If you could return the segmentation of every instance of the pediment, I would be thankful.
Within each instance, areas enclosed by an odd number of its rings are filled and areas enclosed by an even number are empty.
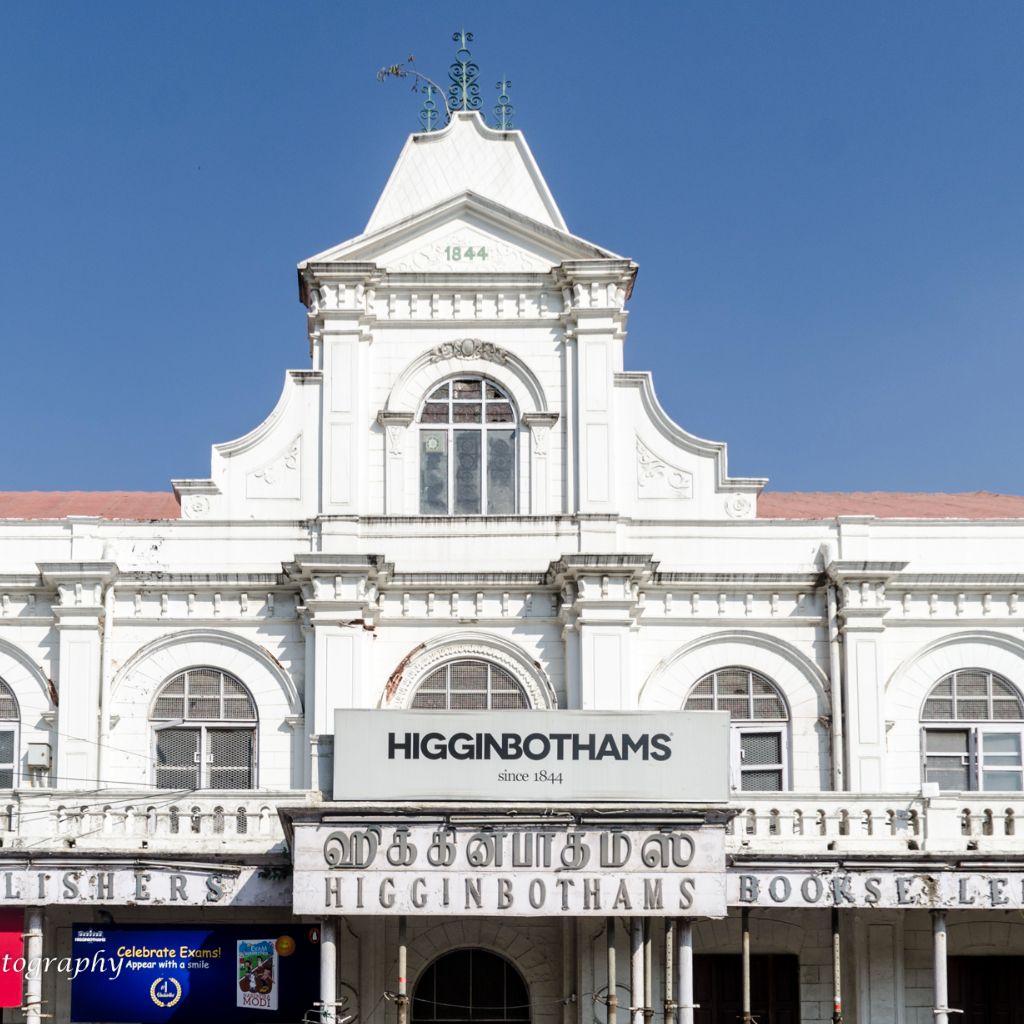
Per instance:
[[[365,234],[310,258],[306,263],[372,263],[384,270],[395,273],[492,273],[496,272],[545,273],[565,260],[622,259],[615,254],[575,236],[536,221],[489,199],[468,192],[381,230]]]

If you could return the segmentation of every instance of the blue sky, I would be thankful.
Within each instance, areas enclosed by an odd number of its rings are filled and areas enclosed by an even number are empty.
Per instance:
[[[273,408],[286,368],[308,366],[304,311],[297,301],[296,262],[361,231],[407,134],[416,127],[417,98],[400,82],[377,83],[375,69],[414,53],[422,70],[443,77],[453,52],[452,29],[472,29],[488,113],[498,77],[509,75],[517,117],[572,230],[640,263],[626,350],[627,369],[650,369],[668,413],[693,433],[728,442],[732,473],[769,476],[772,490],[992,490],[1024,494],[1021,380],[1024,375],[1024,5],[1015,0],[824,3],[820,2],[536,3],[107,3],[5,4],[0,11],[0,341],[4,407],[0,489],[166,489],[171,477],[207,476],[210,444],[245,433]]]

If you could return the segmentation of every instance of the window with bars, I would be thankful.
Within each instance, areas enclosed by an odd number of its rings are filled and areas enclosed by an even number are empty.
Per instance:
[[[181,672],[162,686],[155,698],[151,715],[154,732],[155,783],[158,787],[172,789],[246,789],[255,787],[257,720],[255,704],[247,689],[239,680],[217,669],[201,667]]]
[[[432,671],[417,687],[411,705],[415,709],[459,710],[482,709],[529,709],[531,705],[524,689],[509,673],[500,667],[484,660],[464,659],[449,662]]]
[[[922,767],[924,782],[937,784],[940,790],[963,791],[1024,791],[1024,701],[1016,687],[1005,678],[983,669],[966,669],[950,673],[933,686],[926,697],[922,711]]]
[[[729,711],[731,718],[731,775],[733,788],[743,791],[780,791],[788,788],[788,708],[776,684],[763,675],[743,667],[728,667],[710,673],[698,681],[684,704],[684,711]]]
[[[481,377],[465,377],[447,381],[435,388],[424,403],[419,418],[420,513],[424,515],[492,515],[513,514],[516,509],[516,413],[510,397],[492,381]]]
[[[18,780],[20,711],[16,697],[8,684],[0,678],[0,788],[13,788]]]

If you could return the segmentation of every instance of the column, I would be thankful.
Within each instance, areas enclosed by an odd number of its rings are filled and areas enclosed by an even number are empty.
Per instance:
[[[615,935],[616,921],[615,917],[607,917],[605,925],[606,959],[607,991],[606,1014],[607,1024],[616,1024],[618,1004],[617,993],[616,934]]]
[[[630,957],[631,979],[631,1007],[630,1018],[631,1024],[644,1024],[644,1008],[646,1004],[646,994],[644,984],[644,960],[643,937],[644,933],[643,918],[635,917],[630,920]]]
[[[680,918],[676,924],[677,944],[675,955],[677,973],[676,1000],[678,1011],[677,1024],[694,1024],[693,956],[692,921],[687,918]]]
[[[947,956],[946,912],[940,910],[932,910],[933,927],[934,1020],[936,1024],[949,1024]]]
[[[39,907],[31,907],[26,910],[25,921],[25,941],[24,945],[26,962],[25,1001],[25,1014],[26,1024],[40,1024],[43,1017],[42,1010],[42,972],[38,965],[34,971],[28,971],[28,964],[38,964],[43,954],[43,910]]]
[[[324,1024],[328,1024],[336,1020],[337,988],[337,960],[338,918],[325,918],[321,920],[320,951],[320,995],[321,1017]]]

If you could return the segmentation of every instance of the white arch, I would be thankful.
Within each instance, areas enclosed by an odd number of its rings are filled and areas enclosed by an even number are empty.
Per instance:
[[[477,339],[464,338],[455,340],[420,353],[398,376],[385,403],[383,412],[416,414],[423,399],[437,382],[459,375],[477,375],[490,378],[503,387],[516,403],[519,414],[548,411],[548,402],[543,388],[535,374],[520,357],[510,351]]]
[[[816,718],[829,713],[828,685],[825,675],[807,656],[787,643],[769,635],[749,630],[727,630],[695,639],[659,662],[641,688],[638,704],[640,708],[680,710],[694,684],[709,673],[722,668],[736,666],[751,669],[768,677],[780,690],[788,706],[792,718]]]
[[[302,773],[297,758],[301,749],[295,727],[302,719],[302,703],[291,677],[274,657],[261,646],[227,631],[212,629],[189,629],[162,636],[138,650],[115,675],[111,689],[111,775],[138,782],[140,773],[147,779],[152,773],[150,708],[157,688],[183,670],[201,665],[219,669],[235,677],[245,685],[258,708],[258,780],[260,789],[288,789]]]
[[[892,724],[888,735],[889,749],[886,765],[888,786],[904,791],[915,789],[920,784],[921,732],[921,713],[925,697],[935,683],[951,672],[971,668],[985,669],[1003,676],[1024,693],[1024,642],[1008,635],[986,630],[966,630],[945,635],[921,647],[902,662],[886,681],[884,718]]]
[[[557,708],[557,698],[550,682],[538,663],[515,644],[503,637],[491,634],[466,631],[441,634],[429,640],[413,650],[394,671],[380,701],[379,707],[406,708],[410,706],[416,689],[424,678],[437,667],[449,661],[460,659],[478,659],[488,661],[506,670],[523,686],[532,709]]]
[[[45,713],[55,710],[50,695],[50,682],[41,668],[22,649],[7,641],[0,639],[0,679],[7,683],[14,694],[18,703],[21,725],[27,728],[34,728]]]

